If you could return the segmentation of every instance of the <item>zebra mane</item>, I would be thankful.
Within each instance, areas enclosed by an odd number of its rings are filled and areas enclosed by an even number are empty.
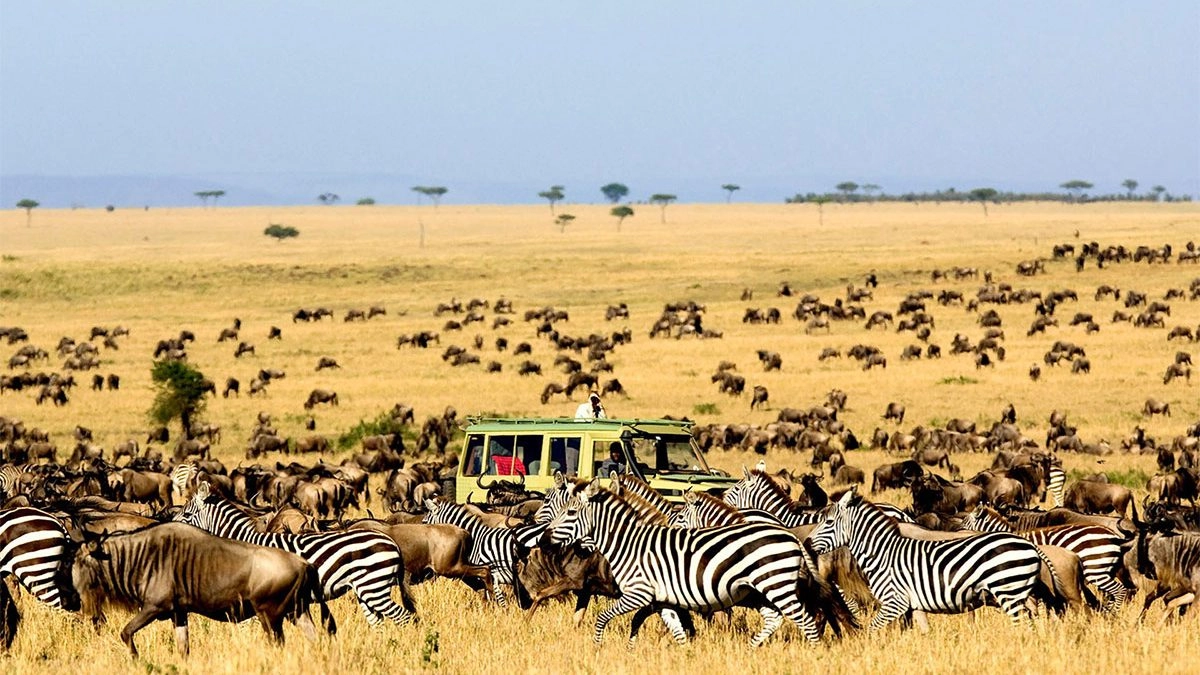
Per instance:
[[[736,507],[706,492],[694,493],[697,501],[695,505],[697,508],[706,507],[714,509],[720,512],[736,518],[743,518],[744,514]]]
[[[671,511],[670,506],[654,488],[634,475],[626,473],[618,476],[617,480],[623,494],[630,493],[636,495],[657,511],[666,514]]]
[[[763,489],[768,491],[779,497],[792,513],[797,513],[804,511],[804,508],[797,504],[792,498],[789,492],[775,481],[767,471],[758,469],[752,469],[749,476],[751,481],[756,480],[764,486]]]
[[[992,520],[1000,523],[1011,528],[1015,529],[1015,524],[997,510],[987,505],[981,505],[976,508],[980,509],[981,521]]]
[[[608,490],[602,490],[589,500],[599,504],[610,504],[619,511],[623,511],[639,524],[646,525],[666,526],[669,524],[667,516],[653,504],[644,498],[630,491],[623,491],[619,495]]]

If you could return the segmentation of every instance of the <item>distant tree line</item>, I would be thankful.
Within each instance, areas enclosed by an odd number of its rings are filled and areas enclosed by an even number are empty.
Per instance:
[[[815,203],[819,205],[830,202],[859,203],[883,201],[919,203],[924,202],[980,202],[986,206],[986,202],[1005,203],[1028,201],[1052,201],[1074,203],[1135,201],[1146,202],[1191,202],[1192,195],[1172,195],[1164,186],[1156,185],[1145,192],[1137,193],[1138,181],[1128,178],[1120,184],[1125,188],[1125,192],[1093,193],[1094,183],[1083,180],[1070,180],[1059,185],[1063,192],[1023,192],[1001,191],[988,187],[960,190],[953,187],[931,192],[908,192],[890,195],[877,185],[869,184],[860,185],[852,180],[835,185],[836,192],[818,193],[814,192],[800,193],[785,198],[785,203]]]

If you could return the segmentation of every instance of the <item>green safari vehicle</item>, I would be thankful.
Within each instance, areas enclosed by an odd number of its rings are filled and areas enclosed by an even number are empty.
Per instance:
[[[737,481],[722,472],[709,468],[690,432],[692,423],[662,419],[469,418],[455,482],[455,500],[460,503],[485,501],[488,484],[496,480],[524,480],[526,489],[545,492],[553,487],[556,472],[585,479],[599,478],[607,485],[612,473],[630,473],[645,481],[670,501],[681,501],[686,490],[720,493]]]

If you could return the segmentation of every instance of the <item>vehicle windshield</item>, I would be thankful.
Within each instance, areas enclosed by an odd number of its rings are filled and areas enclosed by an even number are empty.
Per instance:
[[[635,436],[632,441],[636,464],[642,473],[657,474],[709,474],[709,468],[690,435],[686,434],[677,435]]]

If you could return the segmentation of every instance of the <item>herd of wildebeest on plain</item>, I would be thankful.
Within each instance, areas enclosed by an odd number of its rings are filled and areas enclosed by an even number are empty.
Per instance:
[[[256,619],[279,642],[287,619],[315,638],[312,606],[330,636],[338,629],[326,601],[352,593],[369,623],[409,623],[419,615],[408,586],[437,577],[456,578],[503,607],[510,597],[530,612],[552,598],[574,593],[577,623],[594,595],[616,599],[597,619],[595,640],[614,616],[634,612],[631,636],[655,613],[681,643],[694,633],[694,618],[739,605],[761,611],[765,627],[750,640],[759,645],[788,617],[809,641],[898,620],[926,627],[926,615],[998,606],[1019,623],[1041,606],[1053,615],[1075,610],[1107,617],[1140,592],[1144,610],[1161,598],[1165,618],[1186,612],[1200,590],[1199,420],[1170,439],[1154,439],[1139,425],[1117,443],[1087,437],[1057,410],[1032,437],[1011,403],[986,425],[972,411],[942,424],[906,427],[904,402],[886,405],[874,430],[851,430],[841,418],[849,397],[837,388],[809,406],[781,408],[772,424],[694,424],[694,441],[706,454],[734,449],[810,462],[808,471],[769,470],[762,462],[722,495],[686,493],[681,504],[668,502],[631,474],[605,485],[560,475],[549,493],[530,492],[520,478],[478,482],[481,504],[453,504],[458,457],[454,444],[464,420],[452,406],[420,419],[412,406],[397,402],[383,419],[389,432],[362,436],[354,448],[337,451],[337,437],[317,428],[316,408],[340,405],[336,390],[318,386],[298,405],[308,434],[281,435],[271,414],[258,414],[232,468],[211,450],[228,446],[218,423],[197,421],[181,433],[159,427],[104,448],[71,412],[77,388],[119,392],[123,378],[105,370],[105,352],[127,348],[128,328],[96,326],[82,336],[54,338],[33,327],[6,326],[0,336],[14,350],[0,379],[0,404],[24,395],[52,408],[72,436],[53,434],[0,414],[0,572],[0,644],[10,649],[21,620],[12,594],[22,592],[102,626],[107,605],[133,612],[120,637],[136,655],[133,634],[152,621],[170,619],[186,654],[189,613],[232,622]],[[1172,304],[1200,301],[1200,277],[1155,295],[1132,288],[1033,289],[1047,263],[1085,266],[1170,265],[1197,263],[1196,248],[1057,244],[1049,258],[1020,262],[1012,276],[964,267],[932,271],[928,287],[912,291],[894,309],[875,308],[876,274],[832,300],[779,284],[772,302],[796,303],[788,318],[779,308],[754,306],[754,290],[743,291],[745,325],[796,322],[807,336],[828,335],[834,325],[860,324],[867,339],[847,349],[828,347],[802,357],[821,362],[854,360],[865,371],[888,368],[890,360],[964,358],[979,370],[1005,362],[1008,334],[1050,342],[1042,360],[1027,367],[1034,383],[1053,367],[1087,378],[1093,366],[1085,345],[1045,335],[1072,326],[1086,338],[1107,323],[1128,322],[1169,347],[1161,365],[1164,385],[1190,386],[1192,344],[1200,339],[1200,326],[1171,324]],[[603,318],[622,329],[572,336],[570,312],[549,306],[520,312],[502,298],[438,304],[428,329],[397,336],[396,350],[436,350],[447,367],[477,368],[483,378],[515,372],[545,407],[594,391],[605,397],[627,395],[610,356],[634,340],[721,340],[725,330],[708,325],[704,303],[672,302],[636,336],[627,304],[609,305]],[[1142,500],[1104,474],[1066,476],[1061,458],[1070,455],[1153,454],[1158,466]],[[773,405],[765,385],[747,385],[747,370],[722,360],[704,384],[756,411]],[[286,371],[257,365],[253,378],[203,381],[206,397],[266,397]],[[303,339],[304,324],[337,319],[328,307],[297,309],[262,333],[269,342]],[[176,327],[146,355],[146,363],[187,359],[198,333]],[[975,315],[979,332],[937,343],[935,312]],[[260,354],[237,319],[215,335],[239,359]],[[912,335],[912,343],[893,355],[869,343],[878,330]],[[1113,305],[1111,316],[1072,310],[1082,292]],[[990,468],[964,476],[957,457],[989,452]],[[755,354],[763,372],[785,369],[784,355],[767,347]],[[889,452],[895,460],[876,467],[856,466],[863,447]],[[385,306],[345,310],[346,323],[387,318]],[[1145,418],[1173,415],[1169,402],[1150,397],[1140,412]],[[905,490],[903,508],[869,501],[881,490]],[[314,362],[316,372],[343,367],[324,355]]]

